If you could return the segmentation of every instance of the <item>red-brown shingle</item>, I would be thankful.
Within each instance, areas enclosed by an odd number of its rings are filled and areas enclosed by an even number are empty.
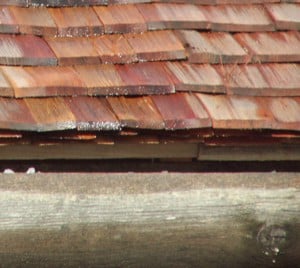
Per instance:
[[[100,19],[104,25],[105,33],[118,33],[137,32],[137,33],[146,31],[147,29],[144,18],[139,12],[137,8],[133,5],[110,5],[106,7],[102,6],[93,7]]]
[[[3,6],[1,6],[0,9],[0,32],[3,33],[18,33],[19,31],[19,27],[17,22],[9,7]]]
[[[46,40],[48,44],[55,53],[58,60],[58,65],[65,65],[88,64],[93,64],[100,63],[99,55],[98,54],[90,39],[85,38],[81,37],[72,37],[74,38],[68,37],[57,37],[55,38],[47,38]]]
[[[275,22],[276,28],[282,30],[300,30],[300,4],[286,4],[282,3],[280,4],[274,4],[266,5],[266,7],[269,13]]]
[[[174,83],[176,91],[194,91],[198,92],[219,93],[224,93],[226,92],[221,78],[218,74],[213,67],[207,64],[192,64],[176,62],[168,62],[166,65],[170,73]]]
[[[35,127],[37,131],[45,132],[46,131],[54,131],[70,129],[76,129],[76,121],[75,117],[68,106],[65,104],[65,99],[60,97],[59,98],[29,98],[23,99],[30,112],[35,121]]]
[[[102,98],[82,97],[74,97],[72,98],[65,98],[65,104],[69,107],[73,114],[75,118],[76,124],[77,129],[81,131],[90,131],[113,130],[120,130],[120,123],[113,113],[110,109],[109,105],[106,99]]]
[[[57,26],[58,30],[58,36],[68,36],[70,37],[75,36],[83,36],[98,35],[103,33],[104,31],[103,25],[92,8],[86,7],[73,7],[69,8],[50,8],[49,11],[55,22]]]
[[[27,8],[13,7],[10,9],[19,25],[19,31],[24,34],[45,35],[53,36],[57,34],[57,28],[55,23],[50,14],[48,9],[44,7],[32,8],[34,7]]]
[[[201,94],[197,94],[197,96],[204,105],[212,119],[214,128],[229,129],[267,129],[272,128],[273,118],[269,111],[263,106],[258,97],[246,97],[234,96],[214,95],[216,96]]]
[[[186,57],[184,48],[178,39],[172,31],[155,31],[153,32],[148,32],[140,34],[126,34],[125,36],[140,61],[153,61],[168,60],[185,59]]]
[[[130,97],[121,97],[117,98],[115,97],[111,97],[107,99],[109,103],[119,119],[122,125],[129,128],[134,128],[157,129],[164,129],[164,122],[161,116],[155,107],[151,98],[149,97],[136,97],[138,98]]]
[[[175,91],[174,86],[170,78],[164,68],[163,63],[152,63],[142,63],[126,65],[118,65],[117,68],[119,74],[125,86],[131,94],[159,94],[174,93]]]
[[[92,42],[95,49],[99,55],[102,63],[106,63],[123,64],[135,62],[138,60],[136,54],[131,47],[128,42],[123,35],[119,34],[112,35],[105,35],[91,39]]]
[[[189,4],[176,4],[159,3],[155,4],[151,4],[137,5],[139,10],[145,19],[149,30],[166,29],[207,29],[209,26],[207,18],[203,14],[200,9],[197,8],[197,6]]]
[[[275,29],[272,21],[262,5],[225,5],[221,6],[204,6],[199,8],[205,15],[211,24],[211,29],[214,31],[220,31],[239,32],[244,31],[248,32],[259,31],[272,31]]]
[[[248,56],[246,52],[232,36],[231,34],[227,33],[200,33],[196,31],[180,31],[179,35],[181,39],[184,43],[187,49],[188,53],[188,58],[189,62],[196,63],[217,63],[221,64],[234,63],[244,63],[248,61]]]
[[[241,33],[234,36],[237,41],[246,49],[248,50],[249,55],[252,55],[252,61],[257,62],[300,62],[300,36],[298,32],[294,31],[289,32],[285,32],[255,33]]]
[[[9,80],[13,88],[15,97],[43,97],[52,96],[85,95],[87,94],[87,90],[85,84],[81,81],[79,77],[74,70],[70,67],[51,67],[47,66],[29,67],[14,67],[9,66],[5,67],[0,67],[2,71]]]
[[[56,57],[50,48],[44,40],[44,39],[35,36],[29,35],[0,35],[0,64],[7,65],[56,65],[57,61]]]
[[[199,102],[192,94],[184,93],[178,93],[170,95],[160,95],[152,96],[152,99],[162,116],[165,123],[165,128],[168,130],[185,129],[202,128],[206,128],[211,127],[211,121],[208,115],[203,106]]]

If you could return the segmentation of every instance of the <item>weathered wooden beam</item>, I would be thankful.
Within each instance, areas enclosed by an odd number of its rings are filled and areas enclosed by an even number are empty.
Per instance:
[[[278,267],[297,267],[300,260],[300,173],[264,173],[212,174],[165,173],[67,174],[37,174],[29,175],[17,174],[0,176],[0,257],[2,267],[75,267],[225,267]]]
[[[0,159],[5,160],[52,159],[108,159],[141,158],[143,159],[148,158],[171,158],[175,157],[186,158],[196,158],[198,151],[198,144],[194,143],[158,144],[132,144],[124,143],[103,145],[103,144],[72,143],[70,144],[47,144],[43,145],[27,144],[22,145],[18,144],[14,145],[2,146],[0,152]]]
[[[268,144],[266,145],[255,145],[233,146],[229,145],[217,146],[210,146],[200,145],[199,148],[198,160],[213,161],[300,161],[300,144],[288,144],[284,145],[280,144]]]
[[[164,159],[175,159],[194,158],[203,161],[300,161],[300,144],[284,144],[229,146],[209,146],[197,143],[174,142],[174,143],[147,144],[137,143],[139,144],[127,143],[103,144],[82,143],[48,144],[38,145],[40,144],[24,144],[4,145],[0,147],[0,160],[26,160],[65,159],[134,159],[132,158],[147,159],[155,158]]]

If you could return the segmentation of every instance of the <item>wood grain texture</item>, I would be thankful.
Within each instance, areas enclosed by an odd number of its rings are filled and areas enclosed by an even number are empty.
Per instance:
[[[263,5],[240,5],[238,1],[236,5],[210,6],[200,7],[200,9],[206,17],[210,23],[211,29],[215,31],[245,32],[273,31],[275,30],[275,28],[272,20],[269,16],[265,9]]]
[[[147,24],[149,30],[174,29],[209,29],[209,24],[207,19],[198,7],[194,5],[188,4],[183,5],[171,3],[166,4],[164,3],[157,3],[153,4],[136,5],[142,14]]]
[[[104,24],[105,33],[130,33],[135,32],[139,33],[141,32],[145,32],[147,29],[145,21],[143,17],[138,10],[135,5],[128,4],[126,5],[110,5],[106,7],[102,6],[93,7],[99,18]]]
[[[19,27],[14,16],[9,7],[2,6],[0,10],[0,32],[3,33],[18,33],[19,31]]]
[[[116,115],[120,120],[124,127],[132,128],[153,129],[164,129],[165,125],[163,119],[159,113],[150,97],[136,97],[138,98],[122,97],[117,98],[113,97],[108,99],[108,101]]]
[[[157,173],[139,174],[117,173],[113,174],[46,174],[1,176],[0,185],[1,214],[0,229],[1,236],[0,249],[2,264],[13,265],[26,261],[25,267],[44,265],[73,267],[79,265],[94,267],[115,267],[121,265],[135,267],[157,266],[170,267],[194,267],[200,264],[206,267],[221,267],[225,262],[232,267],[275,267],[295,267],[299,260],[299,246],[300,229],[299,220],[300,178],[298,173],[281,173],[205,174]]]
[[[72,37],[74,38],[66,37],[58,37],[54,38],[46,38],[46,41],[50,47],[54,52],[57,58],[59,65],[70,65],[91,64],[95,64],[100,63],[99,56],[92,43],[90,39],[82,37]]]
[[[85,36],[98,35],[104,33],[104,28],[102,22],[98,18],[96,14],[92,8],[86,7],[73,7],[71,8],[53,8],[49,9],[49,13],[50,13],[58,29],[57,30],[59,36],[75,37],[76,36]]]
[[[41,35],[42,36],[46,35],[53,36],[57,35],[57,27],[47,8],[43,7],[33,8],[32,7],[28,8],[12,7],[11,10],[19,26],[20,33],[25,34]]]
[[[88,97],[74,97],[72,98],[68,98],[64,100],[66,104],[70,109],[76,119],[76,124],[79,131],[90,131],[113,130],[120,130],[120,123],[113,112],[112,112],[106,99],[102,98]]]
[[[50,131],[70,129],[76,129],[75,119],[74,115],[65,103],[63,98],[25,98],[24,101],[36,123],[36,131]]]
[[[213,93],[225,93],[226,91],[221,77],[212,66],[204,64],[192,64],[176,62],[167,62],[166,67],[170,73],[174,83],[176,91],[189,91]]]
[[[300,62],[300,42],[299,33],[295,31],[289,31],[287,32],[273,32],[268,33],[264,32],[258,33],[241,33],[234,35],[234,38],[244,47],[248,50],[253,62]]]
[[[280,3],[282,4],[272,4],[266,5],[266,8],[272,18],[275,22],[276,28],[280,30],[300,30],[300,17],[299,19],[300,7],[299,2],[298,0],[298,4]]]
[[[0,63],[4,65],[29,65],[33,66],[38,65],[57,65],[57,60],[55,55],[44,40],[44,39],[31,35],[15,35],[17,36],[10,35],[6,35],[2,34],[0,37]]]
[[[39,97],[83,95],[87,95],[87,89],[85,85],[75,71],[70,67],[52,67],[48,66],[28,67],[16,67],[6,66],[1,68],[2,72],[4,73],[12,85],[14,92],[14,96],[18,98],[29,97]]]
[[[270,111],[265,106],[262,99],[251,97],[230,96],[216,95],[214,96],[202,94],[195,94],[201,101],[203,103],[212,119],[214,128],[231,129],[268,129],[272,128],[275,123],[272,115]]]
[[[172,130],[181,129],[204,128],[210,127],[211,123],[210,118],[202,105],[197,100],[192,94],[184,93],[178,93],[171,95],[158,95],[152,96],[153,101],[159,111],[162,115],[167,129]]]
[[[185,53],[184,48],[172,31],[152,31],[141,34],[126,34],[125,36],[131,46],[137,55],[138,59],[141,61],[153,61],[170,60],[174,60],[185,59]]]
[[[196,31],[181,31],[177,33],[179,37],[184,44],[187,49],[189,62],[194,63],[210,63],[212,64],[243,63],[247,62],[247,54],[245,50],[238,44],[231,34],[223,32],[218,32],[200,33]]]
[[[133,50],[126,39],[125,39],[123,35],[119,34],[112,35],[104,35],[100,37],[94,38],[91,40],[95,49],[99,55],[102,63],[124,64],[129,63],[137,62],[138,61],[136,53]]]

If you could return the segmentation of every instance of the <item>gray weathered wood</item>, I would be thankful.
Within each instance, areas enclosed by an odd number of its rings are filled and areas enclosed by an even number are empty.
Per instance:
[[[101,174],[37,174],[29,175],[17,174],[0,176],[0,251],[1,267],[75,267],[238,267],[297,267],[300,260],[300,173],[268,173],[206,174],[172,173],[164,172],[143,174],[131,173]]]

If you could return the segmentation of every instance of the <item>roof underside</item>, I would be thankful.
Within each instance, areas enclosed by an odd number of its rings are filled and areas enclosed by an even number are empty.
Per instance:
[[[273,145],[300,149],[300,1],[226,0],[175,0],[171,1],[131,0],[7,0],[0,3],[0,143],[7,152],[15,145],[35,146],[77,144],[100,145],[119,144],[116,150],[103,158],[125,157],[130,148],[125,146],[124,152],[116,153],[125,144],[161,145],[170,144],[196,144],[197,150],[189,155],[180,155],[182,149],[174,150],[174,157],[195,157],[201,159],[201,147],[237,146],[249,149],[249,145],[262,146],[272,152]],[[158,151],[149,157],[170,157],[158,153],[171,148],[157,147]],[[141,151],[140,155],[147,157],[147,151]],[[0,158],[6,158],[3,149]],[[300,159],[299,154],[291,159]]]

